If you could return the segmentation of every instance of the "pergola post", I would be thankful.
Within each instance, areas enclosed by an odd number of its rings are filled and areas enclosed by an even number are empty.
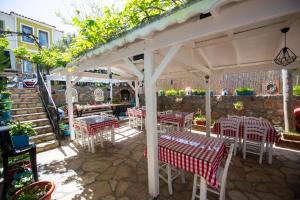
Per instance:
[[[295,131],[295,124],[293,111],[294,107],[293,94],[293,84],[292,75],[290,71],[286,69],[282,69],[282,75],[283,89],[282,94],[283,92],[283,101],[284,119],[284,123],[285,131],[287,132],[291,131],[291,132]]]
[[[72,94],[71,90],[72,86],[71,79],[72,81],[72,75],[66,75],[66,101],[68,109],[68,117],[70,132],[71,132],[70,137],[72,141],[73,139],[74,141],[75,137],[73,122],[74,117],[73,114],[73,109]]]
[[[51,76],[50,75],[46,75],[46,82],[48,91],[51,96]]]
[[[109,80],[110,95],[110,103],[112,103],[113,94],[112,87],[113,86],[112,83],[112,78],[111,69],[109,66],[108,70]]]
[[[145,73],[144,77],[145,91],[146,112],[146,116],[147,146],[148,170],[149,194],[153,197],[157,197],[159,193],[159,183],[158,154],[157,129],[157,107],[156,90],[155,79],[152,79],[152,75],[154,70],[154,65],[153,52],[145,52],[144,57],[144,73]]]
[[[211,131],[211,127],[210,129],[211,123],[211,98],[210,83],[210,79],[209,75],[206,75],[205,78],[206,93],[205,96],[205,105],[206,121],[206,136],[208,136],[209,138]]]
[[[138,92],[139,88],[138,81],[135,81],[135,88],[134,86],[135,93],[135,97],[136,107],[140,107],[139,104],[139,96]]]

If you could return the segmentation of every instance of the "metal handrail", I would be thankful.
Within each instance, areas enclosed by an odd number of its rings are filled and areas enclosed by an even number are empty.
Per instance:
[[[60,146],[61,144],[61,137],[59,125],[60,121],[60,117],[57,106],[56,105],[52,98],[51,93],[48,88],[45,82],[42,74],[39,68],[39,66],[37,66],[37,83],[39,92],[42,102],[47,114],[54,132],[59,143]]]

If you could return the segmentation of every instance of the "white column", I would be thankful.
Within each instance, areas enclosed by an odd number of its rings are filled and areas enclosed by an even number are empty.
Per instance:
[[[205,85],[206,89],[205,100],[205,105],[206,121],[206,134],[209,138],[211,131],[211,127],[210,129],[211,123],[211,96],[210,92],[211,94],[210,85],[210,78],[207,74],[205,77]]]
[[[48,91],[51,96],[51,79],[50,75],[46,75],[46,82]]]
[[[135,81],[135,89],[134,87],[135,91],[135,97],[136,107],[140,107],[139,102],[139,98],[138,94],[139,88],[138,81]]]
[[[159,182],[158,159],[158,151],[157,146],[158,148],[157,137],[157,107],[156,88],[155,81],[152,81],[152,77],[154,66],[153,52],[145,52],[144,57],[144,66],[145,72],[144,79],[145,91],[146,113],[147,147],[148,169],[148,174],[149,194],[153,197],[157,197],[159,193]]]
[[[66,75],[66,101],[68,108],[68,117],[69,125],[71,134],[70,136],[72,141],[73,139],[74,141],[75,137],[73,122],[74,117],[73,114],[73,108],[72,95],[71,90],[72,86],[71,79],[72,81],[72,76],[70,75]]]

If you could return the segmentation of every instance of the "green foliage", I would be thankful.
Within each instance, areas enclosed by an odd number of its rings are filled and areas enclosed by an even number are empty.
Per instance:
[[[5,91],[1,91],[1,96],[6,96],[4,97],[9,98],[11,94],[11,92],[6,90]]]
[[[159,96],[165,96],[165,91],[163,90],[159,90]]]
[[[4,54],[7,49],[8,51],[8,47],[9,43],[6,37],[5,36],[5,35],[1,36],[0,37],[0,71],[1,73],[4,69],[5,68],[9,66],[10,64],[10,58],[8,57]]]
[[[185,90],[178,90],[178,95],[181,96],[185,96]]]
[[[10,135],[12,136],[16,136],[23,135],[32,136],[37,134],[35,130],[34,128],[33,130],[32,123],[25,123],[15,122],[11,124],[9,125],[11,125],[10,130]]]
[[[79,28],[79,35],[68,37],[67,41],[64,37],[60,45],[49,49],[42,49],[35,53],[30,52],[23,47],[20,47],[14,51],[17,57],[36,63],[51,67],[55,67],[66,66],[68,62],[89,50],[106,43],[111,40],[123,34],[127,31],[135,28],[142,24],[146,24],[155,17],[183,4],[189,0],[128,0],[124,6],[123,10],[119,11],[112,6],[110,7],[104,7],[101,15],[88,17],[84,16],[84,20],[82,14],[79,10],[75,9],[75,16],[72,21],[73,25]]]
[[[300,96],[300,85],[297,85],[293,87],[293,95]]]
[[[234,108],[238,111],[240,111],[244,109],[244,105],[242,101],[238,101],[233,103]]]
[[[174,96],[178,95],[178,94],[177,90],[172,89],[170,90],[166,90],[165,94],[167,95],[165,96]]]
[[[205,95],[205,92],[207,92],[203,89],[192,89],[192,94],[195,95]]]
[[[245,87],[239,87],[241,88],[236,88],[236,90],[234,91],[241,93],[250,92],[254,92],[254,89],[253,88]]]
[[[199,115],[195,115],[194,118],[195,123],[197,121],[206,121],[206,117],[203,115],[197,114]]]

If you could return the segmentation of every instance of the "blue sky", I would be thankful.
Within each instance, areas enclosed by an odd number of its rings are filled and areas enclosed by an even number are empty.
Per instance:
[[[63,30],[65,33],[70,32],[74,32],[77,30],[70,25],[64,24],[60,18],[55,15],[55,12],[59,10],[64,16],[69,18],[72,14],[74,9],[74,5],[81,5],[85,0],[0,0],[0,11],[8,12],[12,11],[37,20],[56,26],[58,30]],[[94,1],[99,2],[99,5],[106,5],[115,4],[116,7],[120,7],[124,4],[124,0],[91,0]]]

